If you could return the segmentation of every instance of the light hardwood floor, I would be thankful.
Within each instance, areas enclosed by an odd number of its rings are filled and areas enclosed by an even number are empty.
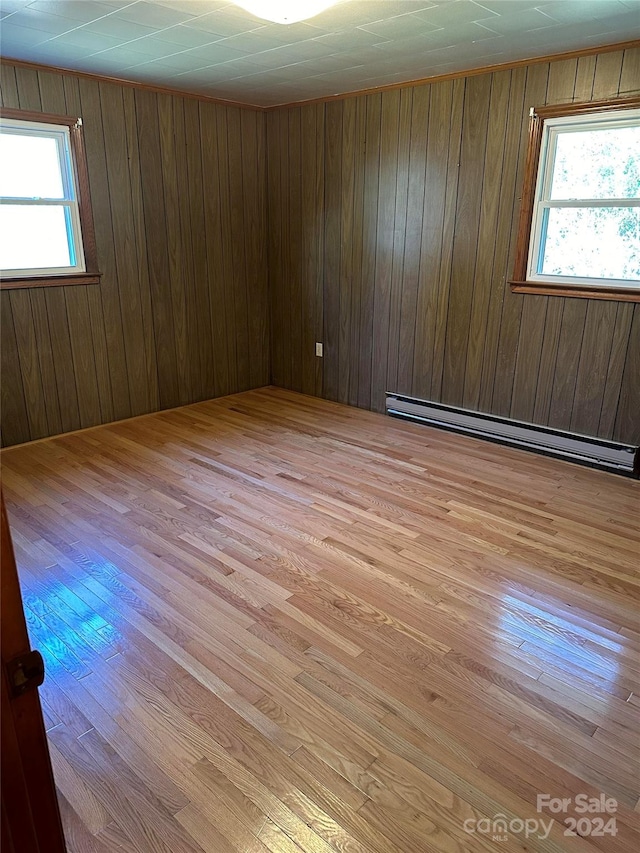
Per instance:
[[[71,853],[195,853],[402,853],[515,850],[637,851],[640,839],[638,756],[640,721],[638,482],[276,389],[263,389],[4,451],[3,479],[32,639],[45,656],[48,674],[42,696],[66,832]],[[511,832],[505,841],[464,830],[483,818],[550,819],[536,812],[536,793],[565,798],[602,792],[617,800],[617,836],[567,838],[559,814],[547,839]]]

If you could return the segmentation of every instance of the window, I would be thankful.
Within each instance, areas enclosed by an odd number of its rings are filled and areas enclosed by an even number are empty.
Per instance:
[[[517,291],[640,301],[640,99],[548,107],[532,110],[528,153],[512,290]]]
[[[0,121],[0,271],[2,288],[79,283],[98,283],[95,243],[80,119],[3,109]]]

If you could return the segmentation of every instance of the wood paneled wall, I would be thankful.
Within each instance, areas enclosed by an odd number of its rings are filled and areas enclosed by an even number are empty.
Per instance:
[[[268,303],[266,245],[265,118],[262,113],[59,73],[2,65],[2,104],[10,107],[82,116],[102,279],[101,285],[27,289],[1,293],[2,393],[2,439],[7,445],[269,384]]]
[[[267,115],[269,234],[272,328],[272,376],[273,384],[380,411],[387,390],[629,442],[640,442],[640,304],[511,293],[506,280],[511,275],[530,106],[631,95],[640,92],[640,49],[634,48],[345,99],[276,111]],[[324,359],[314,356],[314,341],[324,341]]]
[[[640,442],[640,307],[625,303],[511,293],[506,283],[512,267],[529,106],[637,94],[640,90],[640,49],[635,48],[270,112],[266,116],[254,111],[47,71],[2,65],[2,103],[7,106],[83,116],[102,284],[2,292],[2,440],[11,444],[272,383],[380,411],[386,389],[623,441]],[[315,357],[315,341],[324,342],[324,359]],[[271,321],[271,373],[268,339]]]

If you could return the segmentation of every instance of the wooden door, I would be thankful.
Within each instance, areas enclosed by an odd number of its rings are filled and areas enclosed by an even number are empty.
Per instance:
[[[33,656],[29,658],[30,647],[12,543],[3,499],[1,499],[1,656],[2,662],[1,685],[1,739],[2,753],[1,798],[2,812],[2,853],[63,853],[66,849],[58,806],[38,691],[33,684],[37,680],[38,660]]]

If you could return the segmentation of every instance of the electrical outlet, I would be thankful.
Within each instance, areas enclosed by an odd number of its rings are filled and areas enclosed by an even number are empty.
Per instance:
[[[316,342],[315,347],[315,355],[318,357],[323,357],[323,344],[320,342]]]

